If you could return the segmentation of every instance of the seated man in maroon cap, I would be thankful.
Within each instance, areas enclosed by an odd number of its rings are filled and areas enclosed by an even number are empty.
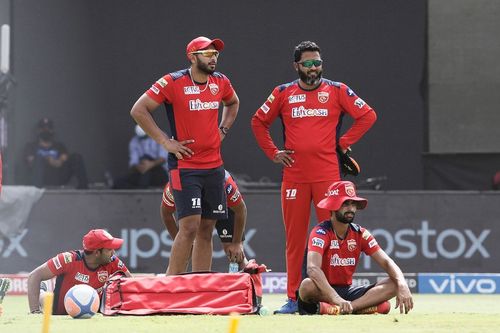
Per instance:
[[[375,239],[368,230],[356,224],[352,223],[357,209],[364,209],[367,205],[367,200],[356,195],[354,184],[348,181],[337,181],[330,186],[326,198],[319,202],[317,206],[331,211],[331,219],[318,224],[312,230],[309,237],[307,260],[307,269],[308,277],[302,281],[299,290],[298,306],[300,314],[355,314],[388,313],[390,309],[389,299],[396,297],[395,308],[399,307],[401,312],[408,313],[413,307],[413,301],[411,293],[401,270],[389,256],[380,247]],[[387,273],[389,277],[367,286],[352,287],[352,279],[361,251],[375,260]]]
[[[201,36],[189,42],[186,48],[186,56],[190,63],[188,68],[167,74],[158,79],[136,102],[131,109],[131,115],[144,131],[168,152],[169,181],[176,206],[176,211],[180,229],[174,240],[167,272],[168,276],[185,272],[192,247],[192,271],[206,271],[211,269],[212,255],[212,234],[216,221],[220,219],[227,219],[227,208],[224,187],[224,168],[221,153],[221,143],[228,133],[238,113],[239,99],[228,78],[222,73],[215,71],[224,43],[219,39],[211,39]],[[162,104],[165,105],[170,125],[171,136],[162,131],[150,114]],[[223,110],[219,121],[219,109]]]
[[[60,315],[66,314],[64,303],[64,298],[68,290],[75,285],[80,284],[87,284],[97,290],[101,297],[102,292],[102,288],[109,276],[118,271],[122,272],[129,278],[131,275],[124,263],[115,255],[115,250],[119,249],[123,243],[123,239],[113,237],[106,230],[100,229],[95,229],[88,232],[83,238],[83,250],[76,250],[60,253],[35,269],[29,274],[28,281],[28,300],[31,313],[40,313],[40,305],[43,304],[43,294],[40,298],[40,291],[44,289],[44,285],[41,282],[57,276],[54,292],[53,314]]]

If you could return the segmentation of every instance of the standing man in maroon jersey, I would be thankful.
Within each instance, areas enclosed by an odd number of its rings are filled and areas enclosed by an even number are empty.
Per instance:
[[[227,218],[226,196],[224,190],[224,169],[220,151],[221,141],[225,138],[237,115],[239,104],[239,100],[228,78],[215,70],[220,52],[224,47],[223,40],[197,37],[187,45],[186,54],[190,64],[189,68],[165,75],[153,84],[137,101],[132,108],[131,115],[147,134],[164,147],[168,152],[169,179],[174,197],[179,225],[179,231],[173,243],[170,259],[166,274],[170,275],[184,272],[193,246],[192,263],[192,271],[206,271],[211,269],[212,251],[212,231],[217,220]],[[151,114],[161,103],[165,104],[172,134],[171,139],[158,127]],[[223,105],[221,120],[218,124],[218,110]]]
[[[288,298],[287,303],[274,313],[297,313],[296,292],[302,279],[301,272],[308,231],[311,200],[315,205],[325,197],[328,186],[334,181],[340,180],[340,170],[336,150],[337,146],[344,152],[361,138],[376,121],[376,112],[360,98],[346,84],[322,78],[322,61],[320,48],[314,42],[305,41],[294,47],[294,67],[300,79],[276,87],[252,118],[251,125],[258,144],[271,161],[284,166],[281,193],[282,209],[286,235],[287,290]],[[281,118],[284,129],[284,148],[278,148],[272,140],[269,130],[271,124],[277,117]],[[354,119],[354,123],[344,135],[340,136],[342,117],[347,114]],[[329,218],[329,211],[316,208],[317,220],[321,221]]]

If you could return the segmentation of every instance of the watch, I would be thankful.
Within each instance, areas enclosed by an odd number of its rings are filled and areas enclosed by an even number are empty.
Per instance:
[[[229,128],[221,126],[219,128],[224,135],[227,135],[229,130]]]

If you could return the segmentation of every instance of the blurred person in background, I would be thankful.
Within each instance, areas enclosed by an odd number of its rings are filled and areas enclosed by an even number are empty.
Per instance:
[[[344,153],[354,144],[372,127],[376,120],[376,112],[345,84],[322,78],[323,64],[320,47],[312,41],[303,41],[295,47],[293,66],[299,78],[295,81],[277,86],[254,115],[251,122],[252,129],[258,144],[269,159],[283,167],[283,177],[281,191],[281,201],[286,243],[287,291],[288,298],[286,303],[274,313],[284,314],[297,313],[296,292],[302,279],[302,270],[310,220],[311,200],[315,205],[323,198],[331,182],[341,180],[337,149]],[[279,117],[283,125],[284,147],[278,149],[270,135],[270,125]],[[352,125],[342,136],[340,132],[343,118],[346,114],[354,120]],[[316,207],[316,215],[318,222],[329,218],[329,212]]]
[[[395,308],[400,308],[400,312],[408,313],[413,307],[413,299],[407,283],[401,270],[379,245],[373,235],[366,229],[353,223],[357,211],[366,208],[367,200],[357,196],[354,184],[348,181],[340,181],[332,183],[328,190],[328,196],[319,202],[317,206],[331,212],[331,217],[315,226],[309,234],[307,261],[307,269],[308,277],[302,281],[298,294],[298,306],[300,314],[371,314],[375,313],[386,314],[390,311],[389,299],[396,297]],[[352,278],[359,260],[361,252],[370,257],[390,276],[367,286],[352,286]]]
[[[128,277],[132,277],[124,263],[115,255],[115,250],[119,249],[123,243],[123,239],[113,237],[105,229],[92,229],[84,236],[82,241],[83,249],[60,253],[35,269],[29,274],[28,281],[28,298],[30,313],[34,314],[41,313],[41,308],[47,287],[43,281],[57,277],[54,291],[53,314],[58,315],[67,314],[64,305],[64,298],[68,290],[75,285],[80,284],[86,284],[97,290],[100,297],[102,296],[102,288],[109,277],[116,272],[121,272]]]
[[[41,188],[49,186],[63,186],[68,185],[74,176],[77,182],[76,189],[88,189],[88,184],[87,175],[83,159],[80,154],[74,153],[69,154],[65,145],[61,142],[55,140],[54,122],[48,118],[41,118],[37,125],[37,140],[27,144],[24,151],[23,161],[28,184]]]
[[[114,180],[113,189],[137,189],[153,187],[163,187],[168,180],[168,173],[167,164],[168,152],[164,150],[162,146],[155,141],[146,134],[139,125],[135,125],[135,136],[129,141],[129,173]]]

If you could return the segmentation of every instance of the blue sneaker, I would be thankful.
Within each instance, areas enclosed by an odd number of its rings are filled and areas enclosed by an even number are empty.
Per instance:
[[[275,309],[274,314],[293,314],[298,312],[298,305],[297,301],[290,298],[288,298],[286,303],[278,310],[276,310]]]

